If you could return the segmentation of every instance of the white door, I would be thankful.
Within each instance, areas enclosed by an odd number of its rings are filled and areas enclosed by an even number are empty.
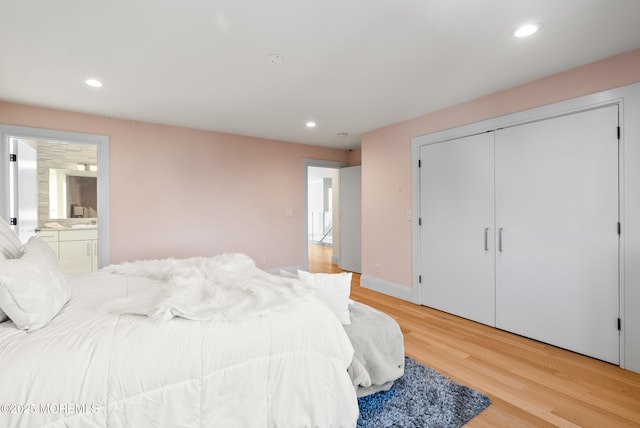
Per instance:
[[[490,325],[495,326],[494,261],[493,227],[494,223],[494,133],[485,133],[451,141],[423,146],[420,153],[421,165],[420,171],[421,261],[420,303],[441,310]]]
[[[361,273],[361,215],[362,211],[361,180],[361,166],[356,166],[340,169],[340,233],[339,237],[340,241],[340,268],[348,271]]]
[[[618,283],[618,141],[617,137],[618,107],[612,106],[496,131],[496,240],[499,248],[496,257],[496,327],[617,364],[619,360],[619,334],[617,327],[619,298]]]
[[[35,230],[37,226],[38,211],[37,152],[36,142],[17,139],[12,139],[13,151],[16,156],[17,173],[14,175],[15,181],[12,185],[16,194],[17,203],[14,214],[17,218],[18,234],[21,242],[25,243],[30,237],[35,235]]]

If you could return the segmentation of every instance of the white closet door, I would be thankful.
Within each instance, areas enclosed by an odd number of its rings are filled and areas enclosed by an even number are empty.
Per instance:
[[[360,273],[362,271],[361,266],[361,217],[362,195],[361,166],[340,168],[340,196],[340,268],[348,271]]]
[[[619,360],[619,334],[617,327],[619,298],[618,283],[618,143],[616,134],[618,123],[617,105],[496,131],[496,241],[503,246],[496,255],[496,327],[617,364]]]
[[[441,310],[489,325],[495,326],[494,261],[493,229],[494,219],[494,137],[492,132],[421,147],[420,189],[421,195],[420,215],[422,220],[421,233],[421,270],[420,303]]]

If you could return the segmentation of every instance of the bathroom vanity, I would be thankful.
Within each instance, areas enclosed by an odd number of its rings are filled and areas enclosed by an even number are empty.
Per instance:
[[[73,227],[61,229],[37,229],[37,235],[49,245],[58,256],[61,268],[65,273],[94,272],[98,270],[98,261],[97,242],[98,242],[97,227],[86,226],[88,227]]]

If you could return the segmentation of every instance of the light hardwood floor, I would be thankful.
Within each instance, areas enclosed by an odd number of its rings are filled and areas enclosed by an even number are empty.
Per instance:
[[[573,427],[640,427],[640,375],[607,363],[577,354],[419,305],[414,304],[360,287],[360,275],[354,273],[351,297],[391,315],[400,325],[404,335],[405,354],[463,384],[486,394],[492,401],[491,406],[471,421],[468,427],[541,427],[550,426]],[[331,265],[331,248],[309,245],[309,270],[313,272],[341,272],[337,265]]]

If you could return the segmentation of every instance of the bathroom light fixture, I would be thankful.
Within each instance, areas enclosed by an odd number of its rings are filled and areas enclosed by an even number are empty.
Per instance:
[[[311,128],[312,128],[316,127],[316,123],[313,121],[310,121],[306,122],[306,127]]]
[[[86,79],[84,82],[85,84],[89,86],[98,88],[103,86],[103,83],[100,81],[96,79]]]
[[[532,35],[541,29],[541,24],[537,23],[527,23],[522,25],[514,32],[514,36],[517,38],[524,38]]]

